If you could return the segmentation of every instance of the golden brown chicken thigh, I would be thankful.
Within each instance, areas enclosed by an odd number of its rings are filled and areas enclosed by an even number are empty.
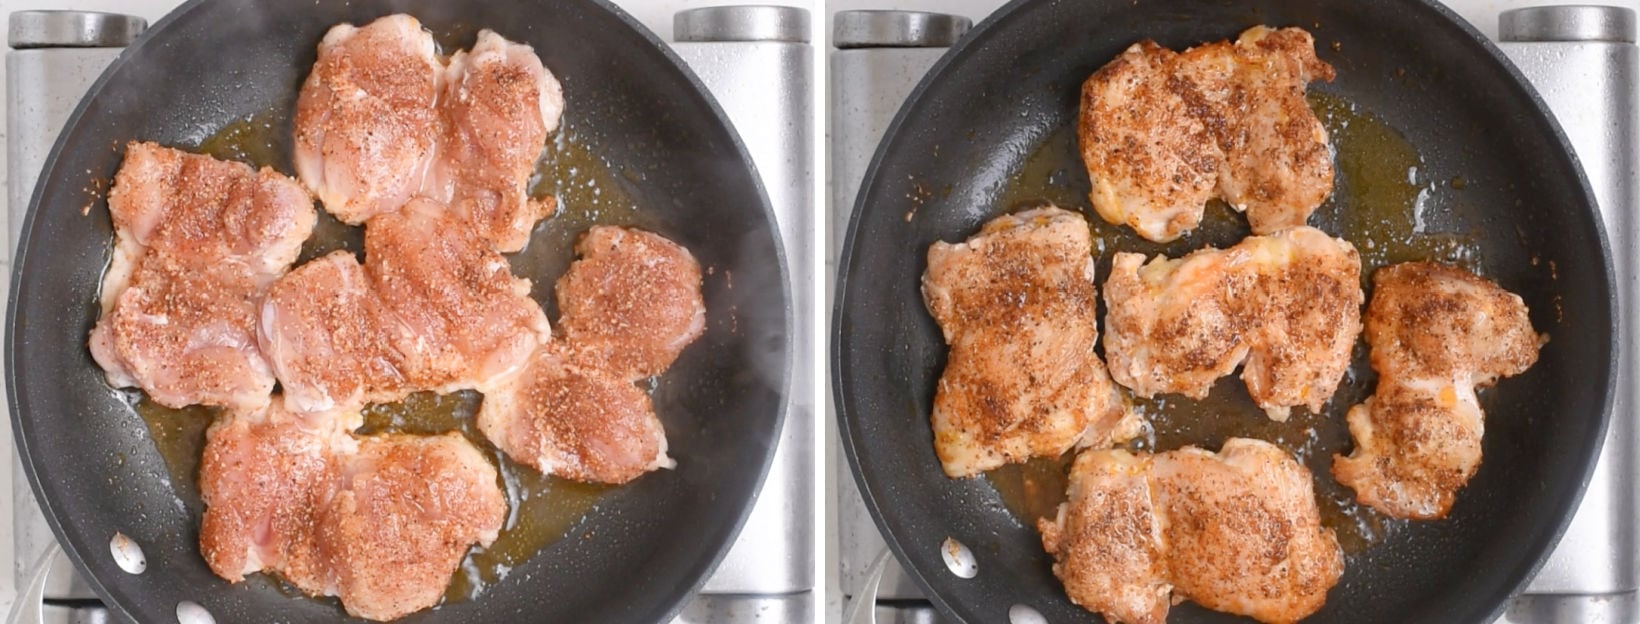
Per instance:
[[[1242,377],[1254,401],[1274,419],[1285,420],[1291,407],[1302,405],[1317,413],[1331,397],[1349,364],[1351,351],[1361,328],[1360,259],[1352,245],[1306,225],[1266,236],[1253,236],[1226,250],[1204,249],[1179,259],[1156,258],[1147,263],[1141,254],[1117,253],[1104,290],[1108,311],[1104,346],[1113,379],[1143,397],[1172,392],[1204,398],[1216,380],[1243,365]]]
[[[1056,560],[1054,568],[1072,601],[1117,623],[1158,624],[1164,622],[1170,601],[1189,599],[1206,607],[1274,623],[1292,623],[1317,611],[1343,572],[1343,555],[1332,531],[1321,526],[1310,473],[1284,450],[1262,441],[1232,437],[1217,454],[1193,447],[1156,454],[1133,454],[1121,449],[1083,451],[1071,468],[1069,497],[1054,520],[1039,519],[1044,547]]]
[[[1127,225],[1149,240],[1166,242],[1199,225],[1207,200],[1223,197],[1235,210],[1246,212],[1255,235],[1300,226],[1331,192],[1334,174],[1327,133],[1303,97],[1308,81],[1333,79],[1334,70],[1315,55],[1312,36],[1298,28],[1271,29],[1261,26],[1246,30],[1237,41],[1206,44],[1178,53],[1147,40],[1134,45],[1089,77],[1083,86],[1078,130],[1082,156],[1092,184],[1091,202],[1101,216],[1111,223]]]
[[[1104,444],[1136,436],[1139,424],[1095,353],[1097,305],[1090,230],[1081,215],[1051,207],[998,217],[984,225],[978,234],[959,244],[937,242],[930,247],[922,287],[924,299],[950,347],[946,367],[938,383],[932,413],[935,448],[947,476],[964,477],[1032,457],[1056,457],[1075,446]]]
[[[1375,291],[1365,321],[1371,364],[1380,377],[1373,397],[1351,409],[1346,419],[1357,448],[1349,455],[1334,457],[1333,472],[1339,482],[1354,489],[1359,501],[1394,517],[1425,519],[1445,517],[1460,490],[1475,473],[1481,463],[1484,417],[1475,389],[1505,377],[1520,374],[1535,363],[1543,338],[1534,332],[1527,309],[1520,297],[1464,270],[1430,262],[1412,262],[1379,269],[1373,276]]]

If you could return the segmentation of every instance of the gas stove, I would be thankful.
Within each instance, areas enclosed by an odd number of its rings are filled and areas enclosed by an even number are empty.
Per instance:
[[[1640,131],[1635,115],[1640,106],[1634,9],[1625,7],[1523,7],[1497,14],[1499,1],[1447,0],[1494,39],[1544,97],[1574,145],[1598,200],[1615,259],[1621,314],[1619,382],[1609,434],[1582,504],[1561,542],[1523,595],[1511,604],[1499,623],[1640,622],[1640,554],[1636,524],[1640,466],[1635,457],[1640,441],[1635,412],[1640,370],[1636,368],[1637,272],[1635,211],[1640,208]],[[833,276],[859,184],[884,131],[905,98],[931,66],[972,23],[967,17],[911,11],[840,11],[833,16],[830,57],[830,190],[832,213],[826,271]],[[835,488],[827,493],[829,534],[827,584],[838,589],[828,597],[828,621],[837,621],[847,606],[846,623],[940,621],[938,614],[890,555],[869,515],[838,447],[833,417],[828,416],[828,468]],[[978,17],[1000,5],[996,0],[959,0],[934,7],[970,9]],[[897,8],[924,8],[931,3],[903,0],[886,3]],[[865,2],[834,0],[832,8],[852,8]]]
[[[813,274],[808,233],[812,231],[813,75],[808,11],[794,7],[713,7],[676,11],[681,0],[629,0],[619,2],[654,30],[671,18],[671,47],[703,81],[736,126],[756,164],[775,211],[792,274],[798,323],[790,404],[767,480],[740,536],[696,600],[686,606],[674,623],[781,623],[813,620],[816,615],[814,566],[814,420],[810,288]],[[10,243],[14,245],[37,177],[62,125],[93,81],[147,25],[141,16],[59,12],[12,12],[10,19],[6,110],[7,211],[0,215],[9,225]],[[0,483],[11,482],[9,492],[0,487],[0,560],[14,561],[16,566],[0,566],[0,608],[12,613],[7,622],[103,622],[112,619],[58,547],[14,458],[0,461]],[[131,2],[84,1],[88,8],[138,9]],[[155,0],[142,6],[155,18],[179,0]],[[9,253],[0,259],[0,286],[9,290]],[[11,439],[9,418],[0,418],[0,438]],[[30,4],[27,0],[0,0],[0,10]]]

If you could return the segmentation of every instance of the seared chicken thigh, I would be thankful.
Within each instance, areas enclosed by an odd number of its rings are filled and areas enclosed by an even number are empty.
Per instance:
[[[102,285],[102,314],[90,337],[91,352],[114,386],[138,386],[159,404],[175,408],[196,404],[251,408],[266,404],[275,379],[256,341],[257,304],[270,283],[291,265],[317,219],[310,196],[295,182],[269,169],[257,171],[241,163],[221,161],[147,143],[130,143],[110,193],[109,207],[116,233],[115,253]]]
[[[497,251],[514,252],[523,248],[535,223],[556,210],[554,199],[531,200],[526,186],[550,133],[557,129],[564,105],[561,86],[528,45],[511,42],[492,31],[482,30],[473,49],[452,55],[445,76],[439,110],[443,118],[443,133],[437,158],[427,180],[426,195],[446,201]]]
[[[1151,473],[1152,457],[1147,454],[1136,455],[1120,449],[1094,450],[1081,451],[1070,470],[1067,502],[1062,504],[1055,520],[1038,519],[1044,547],[1055,559],[1054,573],[1062,582],[1071,601],[1114,622],[1134,624],[1159,624],[1165,621],[1172,590],[1166,544],[1163,540],[1161,511],[1154,502]]]
[[[436,103],[444,73],[432,37],[415,18],[401,13],[380,18],[363,27],[342,24],[331,28],[319,45],[317,59],[299,93],[295,115],[294,163],[299,179],[321,199],[327,211],[348,224],[361,224],[372,216],[399,209],[420,191],[435,156],[441,125]]]
[[[1285,420],[1291,407],[1303,405],[1318,413],[1341,381],[1361,325],[1360,259],[1353,246],[1313,228],[1299,227],[1267,236],[1253,236],[1226,250],[1204,249],[1174,261],[1159,256],[1146,264],[1142,254],[1117,253],[1104,291],[1108,308],[1105,347],[1113,379],[1144,398],[1172,391],[1196,398],[1205,397],[1216,380],[1245,362],[1242,376],[1254,401],[1274,419]]]
[[[515,460],[545,473],[588,482],[625,483],[649,471],[676,465],[668,455],[665,431],[645,392],[636,385],[643,378],[661,374],[704,329],[705,308],[701,290],[701,269],[689,251],[659,235],[630,228],[597,226],[584,235],[576,248],[580,256],[556,285],[564,340],[538,349],[523,372],[486,395],[477,420],[485,436]]]
[[[1357,448],[1348,456],[1334,456],[1333,473],[1339,482],[1355,490],[1359,501],[1394,517],[1425,519],[1445,517],[1458,491],[1473,476],[1481,463],[1484,416],[1474,389],[1523,372],[1536,361],[1543,338],[1534,333],[1526,307],[1520,297],[1462,269],[1428,262],[1414,262],[1387,267],[1374,273],[1375,292],[1367,313],[1366,328],[1371,364],[1380,377],[1373,397],[1351,409],[1346,419]]]
[[[1315,55],[1312,36],[1299,28],[1272,29],[1260,26],[1245,31],[1236,43],[1218,42],[1175,53],[1148,40],[1136,44],[1088,78],[1082,89],[1079,129],[1080,150],[1092,184],[1091,202],[1102,217],[1112,223],[1128,225],[1149,240],[1166,242],[1199,225],[1206,201],[1221,197],[1239,211],[1246,212],[1255,235],[1300,226],[1331,192],[1334,174],[1326,131],[1304,100],[1306,85],[1314,79],[1332,81],[1334,70]]]
[[[201,551],[214,573],[234,583],[259,570],[277,573],[307,594],[339,596],[349,614],[375,620],[389,620],[436,605],[470,545],[492,543],[501,528],[508,510],[495,469],[473,445],[457,433],[424,437],[396,434],[355,438],[347,433],[361,422],[356,411],[297,416],[275,405],[261,410],[229,411],[210,427],[199,473],[201,496],[207,507],[200,528]]]
[[[1138,424],[1095,353],[1097,304],[1090,230],[1081,215],[1051,207],[999,217],[985,224],[979,233],[962,243],[936,242],[930,247],[922,287],[925,302],[950,347],[947,364],[937,387],[932,414],[935,449],[948,476],[965,477],[1027,458],[1058,456],[1074,446],[1111,443],[1137,435]]]
[[[1244,615],[1272,623],[1295,622],[1319,610],[1343,571],[1343,554],[1332,530],[1321,527],[1311,474],[1288,453],[1265,441],[1231,438],[1217,454],[1192,447],[1156,455],[1152,468],[1153,496],[1164,520],[1163,532],[1174,595],[1215,610]]]
[[[1342,574],[1343,556],[1333,533],[1321,526],[1309,472],[1285,451],[1263,441],[1231,438],[1217,455],[1194,447],[1153,455],[1134,455],[1119,449],[1082,452],[1072,467],[1069,497],[1055,520],[1038,520],[1045,549],[1056,558],[1054,570],[1074,602],[1115,622],[1153,624],[1164,622],[1170,600],[1190,599],[1206,607],[1274,623],[1292,623],[1317,611]]]

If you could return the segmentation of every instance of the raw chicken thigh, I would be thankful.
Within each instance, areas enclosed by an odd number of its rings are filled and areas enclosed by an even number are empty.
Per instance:
[[[317,59],[298,96],[295,117],[294,161],[299,180],[317,195],[328,212],[348,224],[359,224],[376,215],[396,211],[419,193],[436,153],[436,142],[442,131],[436,103],[444,73],[432,37],[413,16],[399,14],[382,17],[361,28],[344,23],[331,28],[319,45]]]
[[[561,86],[528,45],[511,42],[492,31],[482,30],[473,48],[455,53],[447,67],[439,107],[444,126],[438,156],[429,175],[425,195],[447,201],[495,250],[506,253],[518,251],[524,247],[536,222],[556,211],[555,199],[532,200],[528,195],[527,183],[549,135],[557,129],[564,105]]]
[[[115,387],[139,386],[156,402],[174,409],[194,404],[252,408],[266,404],[275,380],[256,339],[257,304],[268,287],[294,260],[317,219],[310,196],[292,180],[269,169],[257,171],[241,163],[222,161],[148,143],[131,143],[109,194],[109,207],[117,236],[112,261],[102,284],[102,314],[90,337],[91,352]]]

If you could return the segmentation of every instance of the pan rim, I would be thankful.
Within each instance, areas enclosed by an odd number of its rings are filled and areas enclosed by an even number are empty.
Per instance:
[[[853,379],[845,353],[852,351],[851,337],[844,332],[843,319],[849,304],[849,277],[858,263],[856,243],[869,199],[883,182],[881,172],[891,146],[899,139],[936,84],[985,45],[986,41],[1024,9],[1058,0],[1012,0],[983,19],[944,54],[923,75],[894,116],[875,149],[855,197],[848,203],[852,210],[837,267],[835,292],[830,321],[830,373],[840,441],[854,481],[877,529],[905,572],[943,615],[964,622],[944,595],[936,592],[924,569],[902,563],[912,560],[901,540],[895,538],[876,490],[861,469],[860,445],[865,432],[854,425],[859,412],[855,410],[848,391]],[[1533,112],[1531,121],[1545,123],[1559,155],[1568,157],[1582,209],[1589,212],[1599,244],[1601,280],[1606,289],[1607,331],[1616,343],[1620,335],[1618,294],[1610,239],[1580,159],[1560,124],[1531,83],[1492,41],[1459,15],[1436,0],[1402,0],[1408,8],[1425,11],[1481,48],[1486,59],[1506,72],[1515,97],[1523,97]],[[1501,595],[1490,596],[1491,610],[1469,614],[1470,619],[1452,620],[1490,624],[1502,614],[1512,598],[1520,594],[1541,569],[1555,545],[1559,543],[1583,499],[1610,426],[1617,382],[1618,349],[1610,348],[1605,366],[1606,371],[1595,424],[1582,442],[1584,457],[1577,472],[1576,489],[1554,501],[1565,505],[1553,523],[1525,548],[1525,565],[1513,571]]]
[[[765,183],[739,132],[713,94],[675,51],[647,27],[610,0],[577,0],[607,14],[647,42],[686,83],[706,113],[724,132],[725,145],[737,166],[744,167],[755,190],[755,208],[768,222],[778,277],[782,330],[777,342],[782,354],[778,371],[767,371],[777,403],[770,424],[771,435],[755,469],[756,475],[748,495],[730,522],[720,525],[720,535],[710,557],[695,560],[688,569],[689,583],[674,585],[671,593],[656,604],[664,607],[654,614],[657,621],[671,621],[702,588],[720,565],[744,527],[766,481],[780,436],[790,412],[795,351],[796,320],[789,262]],[[32,412],[20,397],[16,351],[19,331],[17,309],[23,293],[36,216],[47,185],[46,173],[56,171],[71,130],[81,124],[92,101],[96,100],[112,77],[146,46],[160,37],[176,22],[207,4],[211,0],[188,0],[164,15],[119,54],[91,85],[72,111],[42,166],[41,175],[32,192],[13,255],[4,340],[5,383],[14,443],[31,491],[55,538],[80,575],[112,613],[132,622],[137,619],[129,609],[127,592],[119,591],[96,575],[46,493],[26,431],[34,430],[24,412]]]

